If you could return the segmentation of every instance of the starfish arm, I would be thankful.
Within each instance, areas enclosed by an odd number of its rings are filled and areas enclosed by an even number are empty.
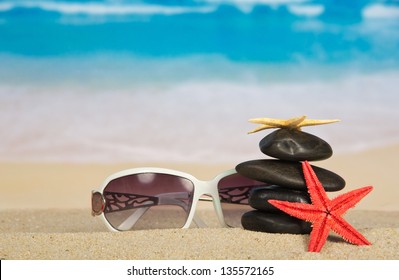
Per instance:
[[[307,117],[305,116],[300,116],[302,117],[298,117],[292,118],[288,120],[277,119],[267,118],[257,118],[249,119],[249,123],[250,122],[262,125],[258,127],[253,130],[248,132],[248,134],[254,133],[263,130],[273,128],[281,128],[285,127],[292,128],[297,128],[300,123]]]
[[[253,130],[248,132],[248,134],[259,132],[259,131],[272,128],[276,128],[276,126],[266,125],[262,125],[260,126],[259,126]]]
[[[301,126],[311,126],[318,125],[327,124],[339,121],[335,119],[333,120],[314,120],[312,119],[306,120],[306,116],[300,116],[296,117],[286,120],[281,119],[265,118],[257,118],[249,119],[249,123],[250,122],[263,125],[247,133],[249,134],[254,133],[265,129],[274,128],[284,128],[301,130]]]
[[[260,124],[267,125],[274,128],[283,127],[296,127],[305,120],[306,116],[299,116],[301,117],[296,117],[286,120],[281,119],[265,118],[257,118],[249,119],[249,122]]]
[[[299,116],[301,117],[296,117],[289,119],[286,121],[285,122],[287,127],[292,128],[299,128],[300,126],[300,124],[302,124],[306,118],[306,116]]]
[[[274,200],[268,200],[268,202],[277,208],[286,213],[294,217],[310,222],[312,222],[318,219],[323,212],[314,207],[312,204],[300,203],[296,203],[284,201]]]
[[[371,245],[371,243],[360,233],[346,221],[341,217],[339,216],[331,215],[331,220],[332,218],[333,223],[331,223],[331,229],[335,232],[343,237],[343,239],[353,244],[358,245]]]
[[[313,204],[318,207],[323,207],[325,210],[330,202],[330,201],[321,183],[310,165],[307,161],[303,162],[302,161],[302,166],[305,179],[311,199],[312,203]]]
[[[308,120],[304,120],[299,126],[314,126],[318,125],[327,124],[338,122],[341,121],[337,119],[327,120],[320,120],[306,119]]]
[[[370,192],[372,191],[373,187],[369,186],[367,187],[363,187],[338,196],[332,200],[331,199],[330,211],[339,216],[345,213],[348,209],[353,207],[364,197]]]
[[[267,125],[271,126],[276,127],[284,126],[286,122],[286,120],[275,119],[269,118],[252,118],[254,119],[249,119],[248,121],[253,123]]]
[[[320,217],[314,222],[313,223],[313,227],[312,231],[310,235],[310,239],[308,247],[308,251],[311,252],[320,252],[326,241],[331,227],[330,226],[329,219],[328,215],[325,215]]]

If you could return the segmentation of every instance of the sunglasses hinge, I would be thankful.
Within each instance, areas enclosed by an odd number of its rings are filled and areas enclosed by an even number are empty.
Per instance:
[[[104,197],[101,192],[96,191],[92,191],[91,201],[92,203],[92,216],[97,216],[102,214],[105,208],[105,206],[106,202]]]

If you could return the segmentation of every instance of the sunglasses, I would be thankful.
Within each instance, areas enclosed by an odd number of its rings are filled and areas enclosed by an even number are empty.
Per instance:
[[[213,201],[219,224],[224,227],[241,227],[241,217],[243,213],[248,212],[251,208],[248,204],[248,198],[252,189],[267,186],[268,184],[250,179],[240,175],[234,170],[225,171],[209,181],[201,181],[189,174],[173,170],[158,168],[135,168],[116,173],[108,177],[97,191],[92,191],[92,215],[101,217],[111,231],[125,231],[137,229],[151,229],[188,228],[193,222],[199,227],[207,227],[195,212],[199,200]]]

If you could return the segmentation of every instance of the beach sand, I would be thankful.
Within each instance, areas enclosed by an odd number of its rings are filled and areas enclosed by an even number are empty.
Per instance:
[[[399,164],[399,145],[396,145],[352,154],[336,155],[327,160],[312,164],[326,168],[342,176],[348,184],[342,192],[328,194],[331,198],[343,192],[369,185],[374,186],[374,190],[359,203],[356,208],[348,211],[345,218],[368,239],[372,242],[372,246],[357,246],[349,244],[339,237],[331,233],[321,253],[307,253],[308,235],[269,234],[236,229],[218,228],[216,224],[209,228],[201,228],[158,230],[144,230],[120,233],[109,233],[101,220],[90,215],[90,192],[98,186],[108,175],[123,169],[144,166],[155,166],[181,170],[189,173],[200,179],[209,179],[225,169],[233,168],[237,163],[218,164],[158,163],[96,164],[48,163],[18,163],[4,162],[0,164],[0,259],[394,259],[399,260],[399,192],[395,169]],[[214,216],[212,209],[204,208],[199,210],[203,216]]]

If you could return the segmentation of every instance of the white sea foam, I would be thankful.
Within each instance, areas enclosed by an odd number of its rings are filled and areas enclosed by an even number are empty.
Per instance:
[[[282,5],[296,4],[308,2],[310,0],[196,0],[195,2],[211,4],[213,5],[216,4],[218,5],[223,4],[233,5],[238,8],[243,12],[246,13],[250,13],[256,5],[267,5],[272,7],[276,7]]]
[[[42,0],[44,1],[29,1],[7,2],[0,3],[0,11],[8,11],[17,8],[38,8],[45,11],[58,12],[67,15],[82,14],[94,16],[103,15],[157,15],[155,14],[171,15],[189,13],[210,13],[215,11],[219,5],[224,4],[233,5],[245,13],[250,13],[256,5],[267,5],[271,7],[276,7],[282,5],[288,5],[290,11],[296,15],[316,16],[322,13],[324,9],[322,5],[299,5],[310,1],[308,0],[201,0],[193,1],[203,5],[195,6],[172,6],[149,4],[122,3],[118,1],[105,3],[95,2],[56,2]]]
[[[10,10],[14,7],[16,6],[12,3],[6,2],[4,3],[0,3],[0,12],[2,11],[6,11]]]
[[[399,7],[397,6],[392,6],[380,4],[372,4],[368,6],[362,11],[362,14],[364,18],[375,19],[398,19],[399,17]]]
[[[288,8],[290,12],[296,15],[300,16],[315,17],[321,15],[324,11],[324,6],[320,5],[289,5]]]
[[[211,13],[216,11],[219,6],[225,4],[235,6],[243,12],[248,13],[252,12],[253,8],[258,5],[266,5],[273,8],[285,5],[293,15],[300,16],[314,17],[321,14],[326,10],[322,4],[313,4],[308,0],[196,0],[195,3],[200,4],[195,6],[188,6],[178,5],[174,6],[143,3],[129,3],[117,1],[113,2],[70,2],[38,0],[39,1],[5,1],[0,3],[0,12],[5,12],[17,8],[37,8],[45,11],[56,12],[67,15],[74,15],[79,14],[91,16],[122,15],[172,15],[190,13]],[[379,18],[399,18],[399,6],[389,5],[376,3],[368,5],[363,9],[362,14],[364,18],[374,19]]]
[[[240,5],[256,5],[260,4],[271,5],[279,5],[294,4],[310,2],[310,0],[196,0],[194,1],[199,3],[220,4],[230,4],[239,6]]]
[[[121,83],[117,86],[104,87],[83,83],[10,83],[2,82],[0,89],[0,131],[6,131],[0,139],[0,160],[89,161],[178,161],[235,162],[262,157],[257,143],[268,132],[251,135],[245,133],[256,126],[247,122],[250,117],[266,117],[287,118],[305,114],[312,118],[340,118],[341,123],[303,129],[321,137],[331,144],[335,152],[352,151],[399,142],[399,136],[397,103],[399,98],[396,85],[399,78],[399,71],[385,71],[368,74],[356,73],[320,79],[298,80],[259,80],[260,76],[267,77],[272,72],[266,71],[253,76],[248,68],[230,80],[215,78],[186,79],[166,82]],[[240,67],[235,64],[227,67]]]
[[[35,1],[34,1],[23,1],[19,2],[10,2],[0,3],[0,11],[7,11],[17,7],[24,8],[38,8],[43,10],[62,13],[67,15],[74,14],[99,15],[154,15],[156,14],[171,15],[189,13],[208,13],[214,11],[215,7],[211,6],[199,7],[169,6],[154,5],[148,4],[122,4],[114,3],[116,4],[89,2],[88,3],[70,2]]]

